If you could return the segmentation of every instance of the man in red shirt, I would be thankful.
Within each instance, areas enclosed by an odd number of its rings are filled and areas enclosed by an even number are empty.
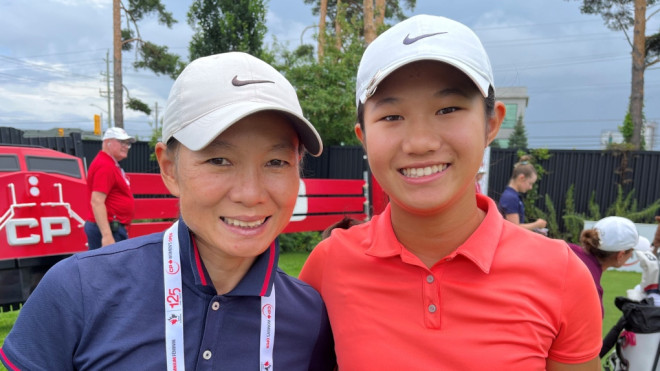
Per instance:
[[[134,213],[134,201],[129,180],[117,162],[125,159],[131,146],[135,139],[127,134],[125,129],[114,127],[109,129],[104,133],[102,148],[92,162],[88,171],[87,182],[91,201],[91,212],[85,224],[85,230],[88,240],[88,246],[90,250],[99,248],[128,238],[126,226],[130,224]]]

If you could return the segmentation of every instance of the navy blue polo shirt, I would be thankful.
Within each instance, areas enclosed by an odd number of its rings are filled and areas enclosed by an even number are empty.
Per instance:
[[[524,203],[522,197],[516,190],[509,186],[507,186],[501,195],[498,206],[502,214],[506,216],[508,214],[518,214],[520,224],[525,223],[525,216]]]
[[[53,370],[166,370],[164,311],[164,291],[162,259],[162,232],[125,241],[96,250],[80,253],[61,261],[49,270],[23,307],[15,324],[0,350],[0,358],[8,369]],[[188,227],[180,219],[178,233],[180,244],[183,286],[185,363],[188,370],[259,370],[260,310],[260,292],[264,284],[268,284],[268,294],[276,286],[276,317],[273,356],[275,370],[333,370],[335,365],[333,340],[326,310],[319,294],[308,285],[287,275],[277,268],[278,249],[271,247],[260,256],[234,290],[224,295],[217,295],[198,253],[192,242]]]

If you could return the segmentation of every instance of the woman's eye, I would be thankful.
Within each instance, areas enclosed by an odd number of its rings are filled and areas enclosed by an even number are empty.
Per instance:
[[[269,161],[268,161],[267,165],[269,166],[276,167],[283,167],[289,164],[287,161],[278,159],[274,159]]]
[[[449,114],[459,110],[459,108],[457,107],[449,107],[441,109],[440,109],[437,114],[442,115]]]
[[[228,160],[225,158],[213,158],[209,160],[210,163],[215,165],[226,166],[230,164]]]

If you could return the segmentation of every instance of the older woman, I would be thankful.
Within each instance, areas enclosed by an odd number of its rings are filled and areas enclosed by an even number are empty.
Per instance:
[[[166,232],[129,240],[65,259],[50,270],[21,311],[18,320],[0,350],[0,358],[9,369],[41,369],[202,370],[333,370],[335,364],[332,337],[326,310],[319,294],[311,287],[279,270],[277,237],[290,220],[298,194],[300,161],[305,149],[315,156],[322,152],[321,140],[313,126],[304,118],[295,91],[283,76],[263,61],[243,53],[227,53],[196,59],[182,72],[173,85],[165,112],[162,141],[155,149],[164,182],[172,194],[179,198],[180,218]]]

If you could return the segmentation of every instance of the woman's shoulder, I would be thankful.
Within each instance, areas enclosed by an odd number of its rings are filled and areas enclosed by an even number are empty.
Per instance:
[[[321,305],[323,302],[321,296],[315,288],[299,279],[288,274],[278,267],[274,286],[276,290],[276,295],[281,296],[286,298],[286,302],[304,306],[311,308]]]

